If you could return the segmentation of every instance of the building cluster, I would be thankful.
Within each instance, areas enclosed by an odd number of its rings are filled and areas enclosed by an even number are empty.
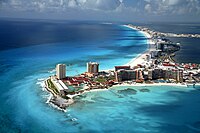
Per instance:
[[[151,29],[138,26],[134,26],[131,24],[129,24],[129,26],[133,27],[141,31],[143,31],[147,32],[153,36],[154,38],[154,36],[158,37],[156,36],[163,37],[182,37],[182,38],[186,37],[189,38],[187,37],[194,38],[200,38],[200,34],[182,34],[168,33],[164,33],[156,31],[151,30]]]
[[[170,37],[175,37],[188,38],[200,38],[200,35],[198,34],[181,34],[167,33],[163,33],[165,36]]]
[[[175,66],[177,68],[183,70],[183,78],[184,82],[189,83],[199,83],[200,81],[200,66],[199,64],[189,63],[176,63]]]
[[[57,89],[58,87],[59,92],[63,91],[69,94],[76,93],[74,90],[70,92],[69,88],[64,86],[73,86],[74,88],[78,88],[77,91],[80,92],[79,89],[85,85],[86,85],[88,90],[93,89],[107,88],[113,85],[114,82],[112,81],[108,81],[106,80],[102,82],[99,82],[98,79],[102,79],[105,78],[105,75],[109,74],[105,72],[99,72],[99,64],[96,62],[88,62],[87,65],[87,70],[85,73],[72,77],[66,76],[66,65],[62,64],[60,64],[56,65],[56,75],[51,77],[51,80],[56,87]]]
[[[77,76],[72,77],[66,76],[66,64],[60,64],[56,65],[56,75],[53,77],[51,77],[51,80],[56,87],[61,92],[66,91],[64,92],[69,92],[69,88],[66,86],[71,86],[80,88],[80,86],[85,85],[90,89],[107,88],[117,83],[121,83],[125,81],[130,81],[136,83],[152,83],[163,80],[161,81],[172,83],[193,83],[200,82],[200,66],[196,64],[182,64],[174,63],[171,57],[174,53],[180,49],[180,43],[174,43],[167,39],[162,37],[164,37],[170,34],[166,33],[156,32],[149,29],[130,25],[132,27],[145,32],[149,33],[151,36],[150,40],[154,42],[152,45],[149,45],[150,52],[146,56],[141,64],[137,64],[137,66],[115,66],[115,70],[109,71],[99,71],[99,63],[95,62],[89,62],[85,65],[87,65],[87,71],[84,73]],[[178,36],[180,35],[175,35]]]
[[[85,77],[79,76],[75,76],[77,77],[69,77],[65,79],[62,80],[68,84],[68,85],[75,86],[80,86],[80,84],[84,84],[88,82],[89,82],[89,78],[87,78],[84,76]]]
[[[183,82],[183,72],[182,70],[174,69],[163,69],[159,68],[151,69],[146,69],[143,67],[142,67],[135,69],[130,68],[130,66],[120,66],[121,69],[117,69],[120,67],[118,66],[116,67],[115,68],[115,77],[117,82],[130,81],[135,81],[137,83],[143,83],[145,81],[151,81],[159,79],[167,80],[177,82]]]
[[[79,87],[83,84],[84,84],[90,87],[90,89],[99,88],[105,88],[109,86],[113,85],[114,81],[116,83],[121,83],[125,81],[131,81],[137,83],[145,83],[143,82],[149,83],[153,83],[157,81],[158,80],[162,80],[166,82],[175,83],[192,82],[199,82],[200,80],[200,74],[199,68],[200,66],[196,64],[188,64],[180,63],[182,64],[174,63],[173,63],[168,60],[164,62],[159,63],[155,63],[156,59],[153,59],[151,57],[149,62],[145,64],[138,64],[138,65],[134,67],[128,66],[115,66],[115,70],[107,72],[103,71],[99,71],[99,64],[96,62],[88,62],[87,65],[87,71],[84,73],[77,76],[71,77],[66,77],[66,66],[63,64],[58,64],[56,67],[56,76],[57,82],[54,77],[53,81],[58,88],[62,91],[62,87],[64,89],[68,88],[64,86],[64,84],[72,86]],[[100,81],[96,80],[100,78],[105,80],[102,82],[98,82]]]
[[[162,52],[170,53],[174,53],[176,51],[180,50],[180,43],[174,43],[167,39],[163,38],[154,38],[154,41],[156,45],[156,49]]]
[[[186,84],[184,83],[191,84],[200,83],[200,64],[194,64],[188,63],[189,64],[180,63],[182,64],[174,63],[171,57],[174,53],[180,49],[179,43],[174,43],[167,39],[162,38],[166,36],[181,37],[200,37],[200,35],[178,34],[164,33],[153,31],[149,29],[130,25],[132,27],[142,31],[146,32],[151,35],[151,38],[147,38],[151,41],[153,41],[153,44],[149,45],[149,53],[141,57],[143,61],[135,66],[115,66],[115,70],[105,71],[99,71],[99,63],[95,62],[87,62],[87,70],[85,73],[75,76],[71,77],[66,75],[66,64],[56,64],[56,75],[52,76],[45,82],[49,91],[55,96],[52,102],[61,107],[65,108],[68,104],[66,99],[71,99],[71,95],[83,93],[85,90],[100,89],[108,88],[116,84],[120,84],[124,82],[127,83],[156,83],[160,82],[171,83],[181,83]]]

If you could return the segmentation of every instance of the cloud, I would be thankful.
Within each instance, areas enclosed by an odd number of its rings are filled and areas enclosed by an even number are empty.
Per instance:
[[[156,13],[171,13],[171,12],[175,13],[174,9],[175,10],[179,13],[186,12],[186,11],[193,12],[199,11],[200,4],[199,0],[11,0],[5,1],[7,0],[2,0],[0,4],[3,5],[4,9],[8,8],[11,9],[20,9],[18,10],[24,9],[22,10],[30,9],[34,10],[43,9],[44,11],[48,11],[50,9],[62,10],[63,12],[63,9],[72,8],[87,9],[91,10],[114,11],[118,8],[123,6],[125,8],[138,8],[136,9],[142,12],[145,11],[151,13],[149,12]],[[187,8],[183,10],[182,8]]]
[[[200,14],[200,1],[198,0],[0,0],[0,12],[4,11],[13,12],[19,11],[24,12],[46,12],[44,13],[53,12],[69,14],[69,12],[74,12],[74,10],[77,12],[90,14],[92,12],[97,12],[100,14],[104,13],[113,15],[117,14],[124,15],[130,14],[135,15],[143,15],[143,16],[147,14],[149,16],[154,15],[152,16],[159,15],[157,16],[166,15],[189,15],[187,16],[194,15],[199,16]]]
[[[68,7],[76,7],[77,5],[77,4],[76,0],[70,0],[68,3]],[[63,1],[62,2],[63,4]]]
[[[120,0],[76,0],[78,6],[83,9],[99,10],[108,10],[106,11],[114,10],[118,7],[119,7],[121,3]]]
[[[191,14],[189,13],[194,14],[199,14],[200,1],[198,0],[148,0],[149,4],[156,6],[155,7],[154,13],[155,12],[159,14],[159,13],[172,14],[170,13],[175,14],[186,14],[184,13]],[[193,11],[190,10],[193,9]]]
[[[149,14],[152,10],[151,5],[150,4],[146,4],[145,7],[145,9]]]

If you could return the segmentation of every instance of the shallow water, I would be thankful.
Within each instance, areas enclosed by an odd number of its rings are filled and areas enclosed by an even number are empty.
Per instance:
[[[0,78],[0,84],[1,88],[0,101],[1,108],[0,113],[0,123],[1,121],[0,130],[2,132],[75,132],[80,130],[74,123],[75,119],[67,113],[64,113],[55,109],[46,103],[49,95],[40,85],[41,80],[55,73],[54,68],[57,63],[63,63],[67,64],[67,75],[75,75],[85,71],[86,69],[86,62],[91,61],[98,61],[100,64],[100,69],[108,69],[113,68],[114,65],[119,65],[124,64],[142,52],[147,49],[146,40],[141,33],[119,25],[110,25],[100,24],[80,23],[76,24],[72,23],[42,22],[32,22],[6,21],[1,21],[0,52],[0,69],[1,73]],[[130,39],[128,35],[138,36],[142,40]]]
[[[193,88],[181,87],[157,86],[151,87],[146,87],[144,88],[150,90],[150,92],[142,92],[139,90],[145,87],[137,87],[123,86],[125,87],[114,87],[110,90],[106,91],[94,92],[84,94],[84,98],[77,99],[77,103],[71,106],[68,111],[73,117],[77,118],[77,125],[80,129],[81,132],[93,131],[106,132],[164,132],[168,133],[173,132],[195,132],[199,131],[200,127],[198,126],[194,127],[196,123],[199,123],[200,115],[199,116],[200,109],[199,107],[200,101],[199,97],[200,91]],[[129,95],[118,93],[118,90],[122,90],[129,88],[137,91],[136,94]]]
[[[115,65],[125,64],[140,53],[147,49],[146,40],[143,35],[139,32],[117,25],[94,24],[88,23],[75,23],[35,22],[28,23],[11,21],[12,22],[4,22],[0,27],[2,29],[0,38],[1,42],[0,61],[0,87],[1,85],[0,103],[1,107],[0,112],[0,132],[64,132],[126,132],[149,133],[155,132],[159,133],[188,132],[188,133],[199,132],[200,109],[199,88],[165,87],[161,87],[157,86],[153,87],[115,87],[107,91],[94,92],[86,93],[82,96],[76,98],[76,103],[69,107],[66,113],[58,110],[46,103],[49,95],[43,88],[42,80],[55,73],[54,68],[57,63],[67,63],[67,75],[76,75],[86,70],[86,62],[91,61],[98,61],[100,64],[100,69],[107,69],[111,68]],[[136,94],[118,93],[118,90],[122,90],[131,88],[137,91]],[[151,92],[141,92],[139,90],[145,88]],[[20,42],[17,37],[21,38]]]

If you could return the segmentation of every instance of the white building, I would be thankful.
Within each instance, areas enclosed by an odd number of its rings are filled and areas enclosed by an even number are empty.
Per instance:
[[[66,65],[64,64],[57,64],[56,67],[56,76],[58,79],[62,79],[66,77]]]
[[[52,76],[51,75],[51,80],[52,82],[59,92],[60,93],[64,91],[69,89],[63,82],[62,80],[57,80],[56,77]]]

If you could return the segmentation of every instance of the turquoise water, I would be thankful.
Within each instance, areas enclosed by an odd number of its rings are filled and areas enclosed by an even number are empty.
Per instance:
[[[182,87],[169,87],[165,86],[145,87],[135,87],[126,86],[122,87],[113,87],[110,91],[92,92],[88,93],[84,95],[80,98],[78,98],[77,103],[70,107],[68,113],[73,117],[77,118],[77,125],[80,129],[80,131],[84,131],[115,132],[134,132],[138,133],[143,132],[147,133],[154,132],[185,132],[195,132],[199,131],[199,112],[200,110],[198,106],[200,101],[199,96],[200,92],[192,88]],[[130,88],[135,90],[138,92],[135,94],[126,93],[121,94],[117,91],[127,89],[125,88]],[[150,89],[150,92],[141,92],[140,89],[145,89]],[[88,119],[88,121],[84,120]]]
[[[67,23],[37,23],[29,24],[22,22],[7,22],[1,27],[1,37],[0,66],[1,75],[0,76],[0,84],[1,88],[0,101],[1,108],[0,113],[0,132],[57,132],[61,133],[68,132],[130,132],[143,133],[162,132],[166,133],[179,132],[199,132],[200,109],[199,88],[161,87],[146,87],[151,92],[143,92],[137,91],[142,87],[130,87],[138,92],[134,95],[125,92],[122,94],[117,91],[128,87],[115,87],[108,91],[92,92],[76,98],[76,103],[69,107],[66,113],[58,110],[46,103],[50,95],[44,90],[42,80],[55,73],[54,68],[57,63],[67,63],[67,75],[74,75],[86,71],[86,62],[91,61],[98,61],[100,64],[100,69],[107,69],[111,68],[115,65],[125,64],[140,53],[146,50],[147,46],[145,37],[140,32],[118,25],[112,25],[80,23],[76,25]],[[16,32],[17,30],[17,34],[11,35]],[[20,42],[17,38],[21,38]],[[16,25],[21,28],[15,27]],[[76,35],[76,38],[72,37]]]
[[[64,132],[80,131],[76,127],[72,125],[71,120],[72,118],[66,113],[61,112],[47,104],[46,102],[49,96],[49,94],[42,89],[40,79],[46,78],[54,73],[54,68],[57,63],[67,63],[67,75],[75,75],[86,71],[86,62],[91,61],[98,61],[100,64],[100,69],[104,69],[113,68],[114,65],[118,65],[125,64],[139,53],[140,53],[146,49],[146,38],[141,33],[119,25],[90,24],[84,23],[77,24],[45,22],[20,22],[10,21],[8,22],[1,22],[0,29],[1,27],[0,46],[0,69],[1,73],[0,78],[0,84],[1,88],[0,101],[1,108],[0,113],[0,132]],[[136,36],[135,38],[141,38],[140,42],[136,39],[128,40],[127,34]],[[128,50],[124,51],[128,46]]]

